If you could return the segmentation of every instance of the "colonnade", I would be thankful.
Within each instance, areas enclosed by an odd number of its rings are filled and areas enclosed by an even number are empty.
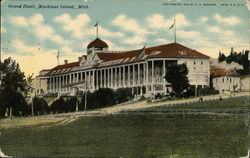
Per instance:
[[[161,60],[157,60],[143,61],[142,62],[126,64],[127,65],[116,65],[108,67],[103,67],[95,69],[92,69],[72,71],[67,74],[63,74],[47,77],[47,91],[53,93],[70,93],[73,88],[71,87],[76,87],[80,90],[86,91],[86,89],[92,91],[96,90],[100,88],[109,88],[114,89],[131,87],[129,88],[140,88],[138,94],[153,93],[160,90],[157,90],[157,85],[162,87],[161,91],[166,91],[166,82],[164,78],[166,70],[166,64],[165,60]],[[142,87],[145,87],[146,92],[142,92]],[[156,63],[160,63],[160,67]]]

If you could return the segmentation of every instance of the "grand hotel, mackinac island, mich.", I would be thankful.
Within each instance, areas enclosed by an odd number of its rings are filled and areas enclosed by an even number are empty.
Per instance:
[[[186,63],[188,70],[188,78],[191,85],[203,87],[209,86],[210,78],[210,66],[209,57],[197,51],[184,46],[178,43],[173,43],[149,47],[144,47],[138,50],[120,51],[109,51],[108,46],[106,42],[97,37],[94,41],[90,42],[87,47],[87,55],[83,55],[77,59],[78,61],[69,63],[66,59],[63,64],[57,66],[51,69],[41,70],[39,74],[36,78],[35,86],[37,95],[44,95],[52,93],[65,96],[71,96],[76,95],[77,91],[87,92],[88,91],[92,92],[100,88],[110,88],[115,90],[119,88],[132,88],[132,93],[136,96],[142,96],[149,97],[159,93],[162,94],[167,94],[171,92],[171,85],[167,83],[164,77],[166,72],[167,66],[170,63],[175,63],[179,64]]]

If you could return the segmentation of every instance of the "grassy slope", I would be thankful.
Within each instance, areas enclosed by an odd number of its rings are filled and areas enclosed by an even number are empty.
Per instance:
[[[250,97],[240,97],[236,98],[232,98],[224,99],[221,101],[220,100],[208,101],[199,102],[188,104],[181,104],[170,106],[165,106],[155,107],[144,109],[147,110],[156,110],[173,109],[250,109]]]
[[[1,130],[3,135],[0,138],[0,146],[6,154],[22,157],[23,156],[66,156],[75,157],[80,156],[89,157],[87,156],[96,157],[157,157],[169,157],[171,154],[182,157],[197,157],[204,158],[211,157],[216,158],[237,157],[246,155],[248,145],[247,141],[247,137],[248,130],[245,124],[245,120],[200,118],[170,118],[163,115],[111,115],[99,117],[85,117],[69,124],[44,128],[37,126],[15,129]]]

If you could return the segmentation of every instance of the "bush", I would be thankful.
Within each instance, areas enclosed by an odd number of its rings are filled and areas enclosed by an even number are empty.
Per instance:
[[[100,88],[92,93],[88,92],[87,95],[87,109],[93,109],[100,108],[112,105],[115,103],[115,98],[114,91],[112,89],[108,88]],[[81,98],[81,101],[79,106],[79,110],[84,110],[85,102],[85,96],[84,94]]]
[[[56,100],[51,104],[50,111],[54,113],[72,112],[76,111],[76,105],[79,104],[78,99],[77,101],[77,97],[73,97],[67,98],[60,97],[60,98]]]
[[[65,101],[64,100],[61,96],[60,98],[56,100],[51,104],[50,111],[54,113],[61,113],[65,111],[64,108]]]
[[[5,117],[5,113],[7,109],[8,111],[8,115],[10,115],[10,109],[11,109],[12,113],[11,115],[16,116],[26,116],[31,114],[31,108],[27,103],[25,100],[25,99],[21,93],[15,92],[13,92],[8,94],[0,93],[0,117]],[[11,99],[6,99],[8,98],[13,98]]]
[[[188,97],[195,96],[195,86],[193,85],[191,85],[187,91],[183,94],[183,97]]]
[[[163,97],[164,96],[160,93],[158,93],[155,95],[155,99],[162,99]]]
[[[212,95],[219,94],[219,91],[214,89],[215,88],[209,87],[206,87],[198,89],[199,96],[200,95]]]
[[[66,100],[63,105],[64,105],[64,108],[65,112],[72,112],[76,111],[76,106],[78,103],[77,97],[71,97],[71,98]]]
[[[49,107],[47,102],[42,98],[41,99],[37,97],[34,97],[33,100],[33,110],[35,115],[42,114],[47,114],[45,113],[49,112]]]
[[[117,104],[123,102],[125,102],[131,100],[133,97],[132,93],[132,89],[130,88],[121,88],[117,89],[114,93],[115,97],[115,103]]]

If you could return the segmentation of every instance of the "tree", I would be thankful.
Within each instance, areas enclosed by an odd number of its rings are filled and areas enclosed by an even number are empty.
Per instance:
[[[115,103],[119,103],[128,101],[133,98],[132,93],[132,89],[130,88],[121,88],[117,89],[114,93],[115,97]]]
[[[218,61],[221,62],[225,61],[226,59],[226,55],[225,57],[224,53],[219,52],[219,54]]]
[[[49,107],[47,102],[42,98],[41,99],[37,97],[34,97],[33,100],[33,106],[34,110],[33,110],[35,114],[40,114],[38,115],[43,114],[47,114],[45,113],[49,112]]]
[[[31,89],[31,87],[28,82],[32,80],[32,77],[29,77],[28,81],[25,77],[24,72],[21,72],[19,65],[16,61],[10,58],[6,59],[5,59],[3,63],[1,61],[0,64],[1,80],[0,85],[1,83],[0,92],[0,106],[2,117],[6,111],[6,109],[9,116],[13,115],[28,114],[30,111],[28,105],[25,100],[25,98]]]
[[[178,97],[181,97],[184,92],[184,91],[188,89],[190,85],[189,86],[189,81],[187,76],[188,72],[188,68],[187,68],[186,64],[180,64],[172,63],[167,66],[167,69],[165,78],[167,82],[171,84],[173,91],[174,95]]]

